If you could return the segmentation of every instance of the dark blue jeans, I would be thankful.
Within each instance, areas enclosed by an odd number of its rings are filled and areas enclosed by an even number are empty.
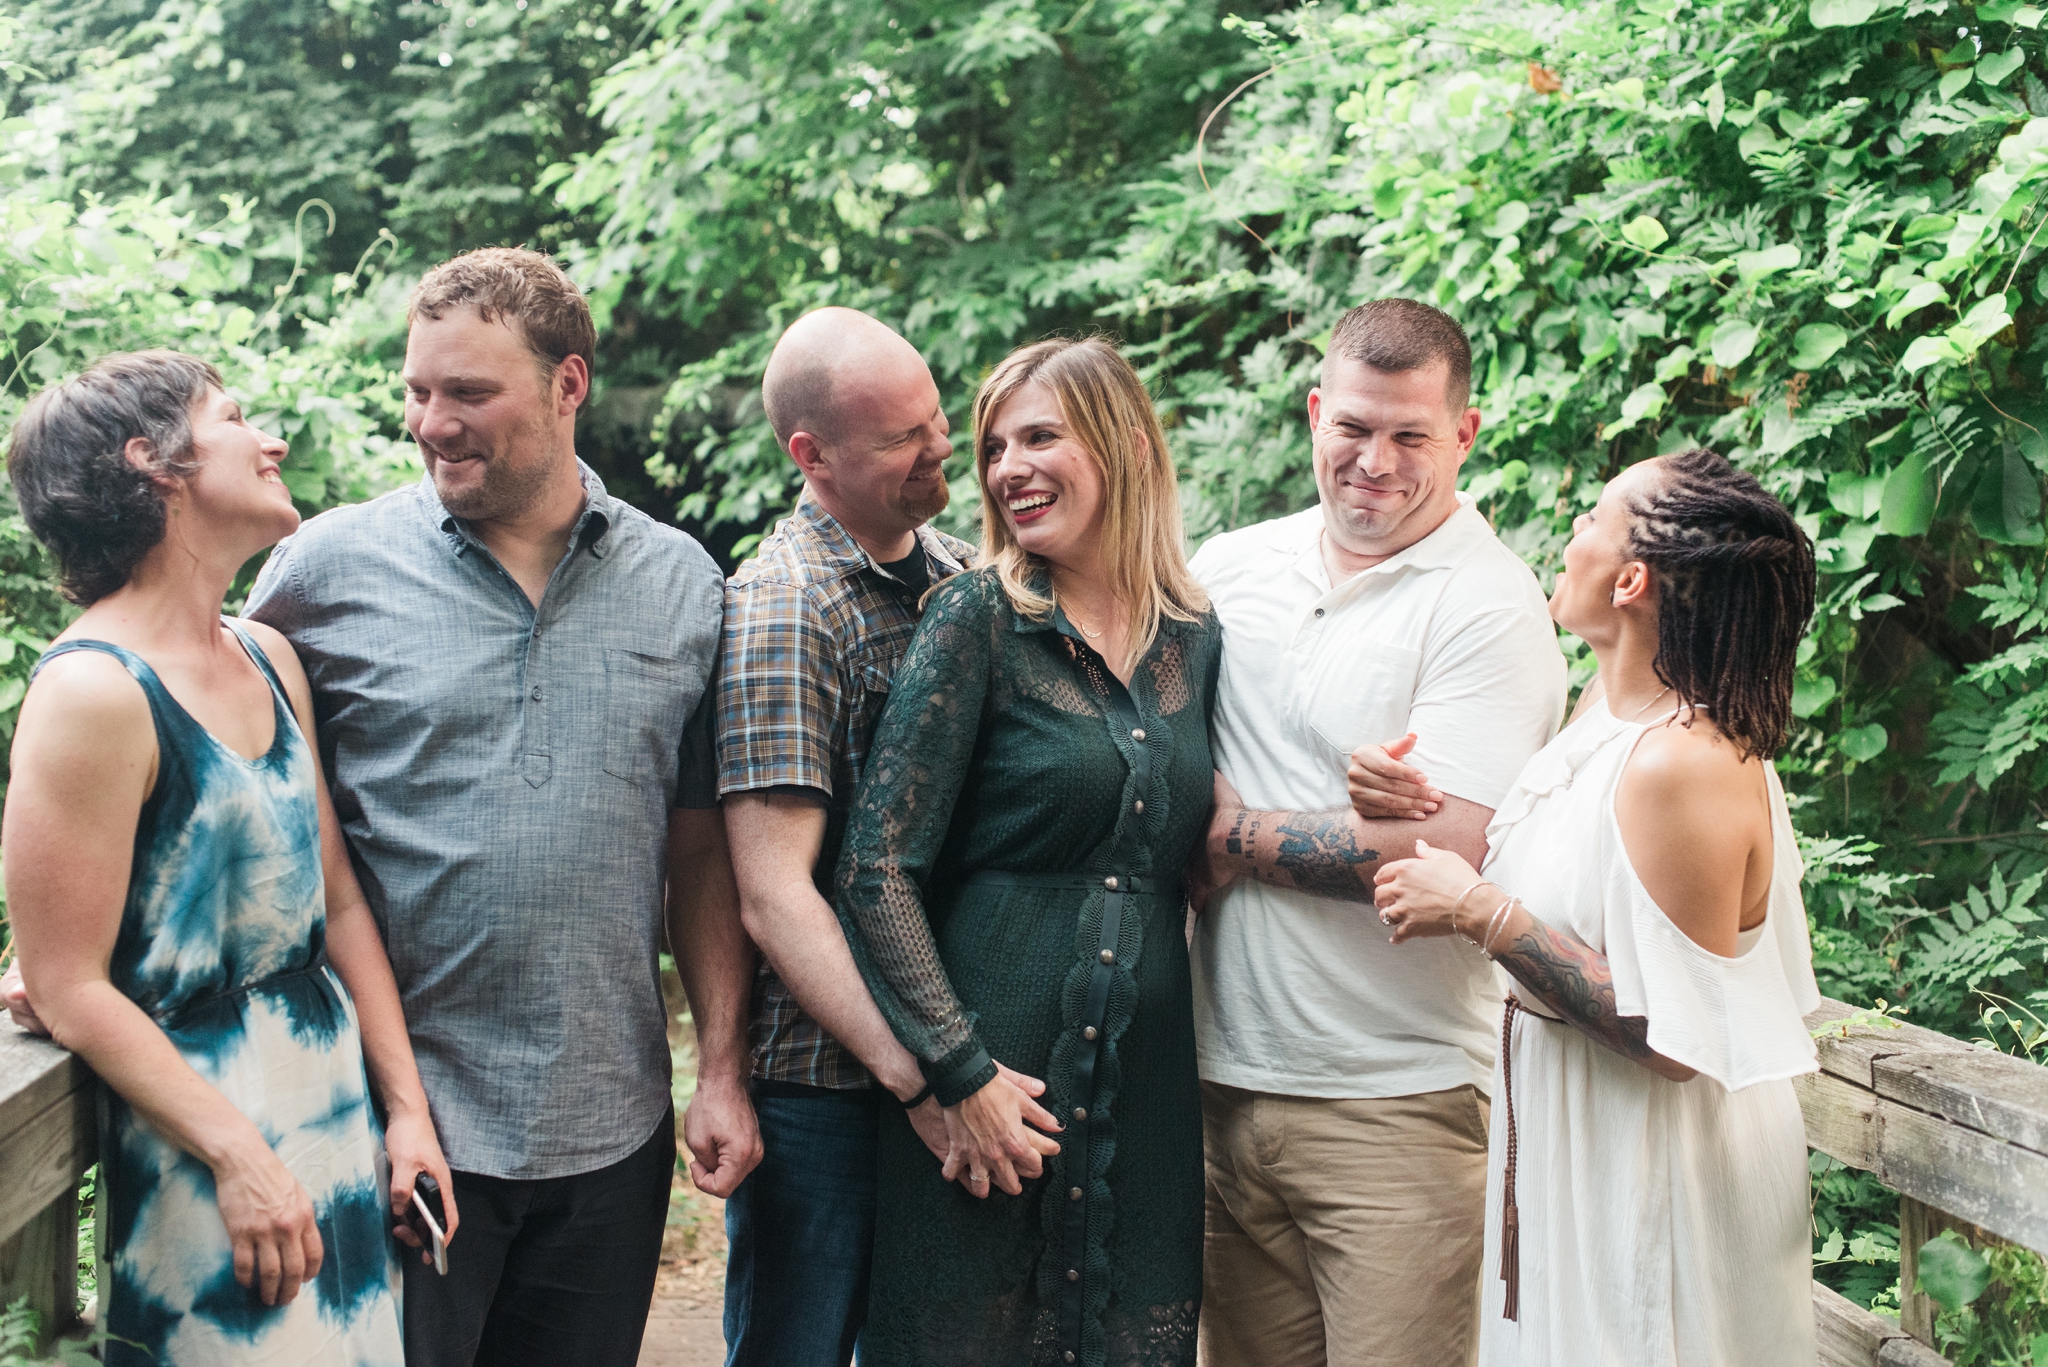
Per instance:
[[[866,1319],[875,1217],[877,1107],[883,1094],[879,1089],[844,1091],[756,1083],[754,1097],[765,1156],[726,1205],[729,1252],[724,1314],[728,1367],[848,1367]]]

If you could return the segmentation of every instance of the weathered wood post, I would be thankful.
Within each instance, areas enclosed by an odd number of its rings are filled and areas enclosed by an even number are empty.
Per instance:
[[[0,1015],[0,1291],[0,1308],[26,1297],[41,1319],[46,1342],[76,1322],[77,1258],[77,1188],[80,1177],[95,1159],[94,1077],[84,1064],[66,1051],[23,1032]]]

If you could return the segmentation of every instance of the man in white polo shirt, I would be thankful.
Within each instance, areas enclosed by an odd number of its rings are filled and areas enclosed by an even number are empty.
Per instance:
[[[1438,1367],[1472,1358],[1484,1228],[1487,1098],[1501,1001],[1487,962],[1471,944],[1439,938],[1393,950],[1371,904],[1378,862],[1412,856],[1418,837],[1480,862],[1488,820],[1527,759],[1555,733],[1565,702],[1565,669],[1538,582],[1455,485],[1481,423],[1470,398],[1470,345],[1455,320],[1420,302],[1392,299],[1353,308],[1335,328],[1319,385],[1308,397],[1319,507],[1211,539],[1192,562],[1224,623],[1224,657],[1213,722],[1219,801],[1207,848],[1213,891],[1196,925],[1194,968],[1208,1176],[1202,1351],[1206,1367],[1321,1367],[1322,1363]],[[1424,820],[1362,820],[1347,804],[1346,770],[1353,748],[1413,731],[1419,738],[1407,762],[1427,776],[1435,798]]]

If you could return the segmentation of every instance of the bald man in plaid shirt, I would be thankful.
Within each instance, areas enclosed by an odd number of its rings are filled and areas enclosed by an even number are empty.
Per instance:
[[[929,370],[915,349],[882,323],[852,310],[828,307],[797,320],[779,342],[764,380],[764,402],[780,443],[805,477],[798,505],[728,582],[718,717],[718,781],[746,927],[766,957],[755,988],[752,1085],[765,1156],[726,1207],[730,1244],[725,1311],[729,1367],[842,1367],[851,1361],[865,1317],[875,1204],[874,1141],[879,1104],[905,1103],[920,1134],[942,1159],[947,1149],[944,1119],[915,1058],[897,1042],[867,993],[829,901],[842,833],[894,671],[916,630],[922,596],[930,586],[965,567],[971,548],[924,525],[945,507],[949,425]]]

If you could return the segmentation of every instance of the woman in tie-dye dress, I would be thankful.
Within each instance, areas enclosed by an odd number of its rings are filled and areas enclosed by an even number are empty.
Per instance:
[[[285,445],[251,427],[210,366],[172,352],[117,356],[33,399],[14,429],[8,467],[27,523],[56,559],[65,593],[87,609],[45,655],[18,717],[4,830],[5,889],[33,1011],[102,1078],[101,1219],[108,1247],[100,1278],[108,1362],[198,1367],[232,1364],[401,1364],[394,1220],[423,1171],[451,1191],[379,935],[352,872],[311,747],[310,690],[289,645],[270,629],[222,620],[220,606],[242,563],[293,530],[299,520],[277,470]],[[382,1128],[370,1105],[371,1082],[388,1118]]]

